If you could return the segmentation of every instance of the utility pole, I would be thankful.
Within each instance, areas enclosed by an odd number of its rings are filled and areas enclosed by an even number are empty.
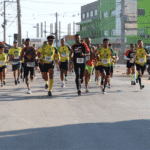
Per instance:
[[[61,38],[61,22],[59,20],[59,42]]]
[[[41,21],[41,39],[43,36],[43,23]]]
[[[57,29],[58,19],[58,15],[56,11],[56,29],[55,33],[56,39],[56,47],[58,47],[57,43],[58,39],[57,34]]]
[[[75,22],[73,22],[73,35],[75,35]]]
[[[46,31],[47,33],[46,28],[46,20],[45,23],[45,38],[46,36]]]
[[[3,41],[4,39],[4,43],[6,43],[6,24],[5,13],[6,15],[5,9],[5,5],[6,1],[4,1],[4,24],[3,28],[4,30],[3,31],[4,37]]]
[[[124,22],[125,24],[124,17],[124,8],[125,8],[124,4],[124,0],[121,0],[121,53],[124,53],[125,51],[125,27]]]
[[[20,4],[20,0],[17,0],[17,9],[18,23],[18,46],[21,47],[22,42],[21,29],[21,13]]]
[[[28,37],[28,30],[27,32],[27,39]]]

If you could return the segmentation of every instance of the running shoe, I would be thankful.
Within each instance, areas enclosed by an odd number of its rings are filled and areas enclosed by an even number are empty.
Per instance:
[[[136,81],[135,83],[134,81],[132,85],[136,85]]]
[[[102,89],[102,94],[106,94],[106,93],[104,89]]]
[[[18,78],[17,80],[18,84],[20,84],[20,80]]]
[[[65,87],[65,83],[63,83],[61,87],[64,88]]]
[[[3,87],[3,83],[1,83],[1,87]]]
[[[77,92],[79,96],[81,95],[81,91],[79,89]]]
[[[6,85],[6,83],[7,82],[3,81],[3,84]]]
[[[88,93],[90,91],[87,89],[86,88],[85,93]]]
[[[142,89],[146,86],[143,85],[141,85],[140,89]]]
[[[48,93],[48,96],[52,96],[52,94],[50,90]]]
[[[15,80],[15,85],[17,85],[17,80]]]
[[[48,87],[48,84],[45,84],[45,89],[49,88]]]
[[[133,81],[131,81],[131,85],[133,85]]]
[[[136,79],[136,83],[138,83],[138,79]]]
[[[31,90],[29,88],[27,94],[31,94]]]

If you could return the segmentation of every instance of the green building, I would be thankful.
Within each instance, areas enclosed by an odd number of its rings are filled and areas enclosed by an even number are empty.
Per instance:
[[[116,50],[121,48],[121,16],[120,18],[121,10],[121,0],[98,0],[98,1],[91,3],[81,7],[81,22],[77,23],[77,25],[80,25],[80,31],[76,33],[81,34],[82,39],[83,38],[90,37],[92,40],[92,44],[94,45],[98,44],[102,44],[103,39],[106,37],[110,39],[110,41],[113,45],[114,49],[116,49]],[[130,43],[132,43],[136,44],[139,39],[143,40],[145,45],[149,45],[150,43],[150,10],[148,4],[148,0],[123,0],[125,1],[124,5],[125,5],[124,17],[125,23],[125,42],[126,48],[128,48]],[[97,3],[98,9],[97,14],[98,14],[97,18],[93,18],[92,14],[91,16],[90,16],[92,8],[92,5]],[[96,9],[96,7],[93,7],[93,13]],[[87,17],[87,13],[89,13],[88,18],[85,17]]]

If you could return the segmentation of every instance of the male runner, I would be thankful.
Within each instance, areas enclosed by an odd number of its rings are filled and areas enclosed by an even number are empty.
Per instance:
[[[77,34],[73,37],[75,37],[75,42],[77,42],[73,45],[72,46],[71,53],[72,51],[71,58],[74,62],[74,66],[76,77],[76,81],[75,79],[77,90],[78,95],[81,95],[81,89],[80,91],[81,81],[82,79],[84,74],[85,68],[86,58],[85,60],[86,54],[87,53],[91,52],[90,51],[88,47],[85,43],[81,43],[81,36],[78,34]],[[74,57],[74,61],[73,59]]]
[[[65,87],[65,83],[66,80],[67,82],[67,78],[68,66],[69,60],[70,50],[71,52],[70,46],[69,48],[66,44],[65,46],[65,40],[63,37],[61,40],[61,45],[58,49],[58,53],[60,60],[60,77],[62,82],[62,86],[60,87]],[[65,74],[65,80],[64,82],[64,76]]]
[[[34,78],[36,78],[36,72],[38,69],[39,64],[38,59],[35,61],[35,69],[34,74]],[[37,51],[36,46],[36,44],[33,44],[33,48]]]
[[[138,73],[138,77],[140,88],[141,89],[145,88],[144,87],[144,85],[142,85],[141,80],[141,79],[144,74],[144,73],[146,66],[147,58],[145,57],[150,57],[150,53],[147,49],[143,47],[143,41],[141,40],[138,41],[138,46],[140,46],[136,49],[136,53],[131,60],[131,61],[136,58],[135,62],[136,64],[136,68]]]
[[[85,73],[85,88],[86,88],[85,92],[88,93],[89,92],[88,88],[88,84],[92,73],[94,67],[95,55],[95,47],[93,47],[89,44],[91,44],[91,39],[90,38],[86,38],[85,41],[85,42],[89,48],[90,50],[90,51],[89,55],[86,56],[86,60]]]
[[[21,55],[21,59],[22,61],[24,57],[24,75],[26,83],[28,90],[27,94],[31,94],[31,92],[29,84],[29,79],[28,76],[30,71],[30,77],[31,81],[33,81],[34,75],[34,71],[36,55],[37,55],[36,52],[36,50],[32,47],[30,47],[30,39],[28,38],[25,43],[26,47],[22,50]]]
[[[103,47],[99,48],[97,51],[98,58],[101,62],[100,72],[101,74],[101,83],[102,93],[105,94],[105,88],[108,82],[110,74],[110,68],[111,70],[110,65],[111,62],[110,61],[112,58],[115,59],[117,58],[113,56],[114,51],[112,51],[114,50],[108,47],[109,41],[109,39],[105,38],[103,41]],[[106,72],[106,76],[104,72],[104,70]],[[103,81],[105,78],[105,82]]]
[[[100,60],[99,62],[96,56],[95,58],[95,81],[97,81],[97,85],[99,85],[99,78],[101,78],[100,73],[99,65],[100,67]],[[98,49],[100,48],[100,44],[97,44],[97,48],[95,52],[96,55]]]
[[[132,73],[131,74],[131,85],[136,85],[136,80],[135,65],[135,59],[132,59],[135,54],[136,53],[135,48],[133,44],[130,44],[130,50],[127,51],[124,58],[127,60],[127,64],[128,74]]]
[[[110,60],[110,64],[111,62],[110,67],[110,77],[112,78],[113,78],[114,64],[118,59],[117,52],[113,50],[114,54],[113,52],[113,56],[115,57],[115,60],[113,59]],[[110,88],[110,78],[108,80],[108,88]],[[113,44],[109,43],[108,47],[112,49],[112,45]]]
[[[8,62],[8,58],[9,59],[7,54],[4,53],[4,44],[3,46],[1,42],[0,45],[0,73],[1,87],[4,87],[2,86],[6,84],[5,79],[6,72],[5,71],[6,66]]]
[[[38,60],[41,62],[38,62],[42,64],[40,65],[43,65],[44,78],[46,82],[45,88],[48,88],[48,74],[49,76],[49,80],[50,78],[49,85],[49,89],[48,96],[52,96],[52,91],[51,93],[53,84],[54,67],[54,58],[56,53],[57,55],[57,48],[53,46],[53,44],[55,37],[52,35],[51,35],[47,37],[48,43],[48,44],[42,46],[38,51],[38,55],[39,57],[41,53],[42,54],[44,59]]]
[[[20,83],[20,79],[19,81],[20,77],[20,73],[21,67],[20,56],[22,49],[21,47],[18,47],[18,41],[15,40],[13,43],[14,43],[14,47],[11,48],[8,53],[10,58],[12,59],[12,69],[15,81],[15,85],[17,85],[17,83]],[[16,78],[16,73],[18,70],[18,78]]]

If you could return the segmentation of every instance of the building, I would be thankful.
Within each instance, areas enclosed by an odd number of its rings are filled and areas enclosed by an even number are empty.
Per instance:
[[[90,37],[92,40],[92,44],[94,45],[98,44],[102,44],[102,42],[105,37],[109,38],[111,43],[113,43],[113,46],[116,50],[121,48],[121,0],[99,0],[92,3],[85,5],[81,7],[81,22],[77,23],[80,27],[80,32],[77,33],[80,34],[82,38]],[[142,39],[146,45],[150,44],[150,29],[149,31],[150,25],[150,10],[148,6],[148,0],[123,0],[125,1],[124,5],[125,5],[124,17],[125,25],[125,43],[126,48],[129,48],[129,44],[132,43],[136,44],[139,39]],[[93,9],[93,12],[89,12],[92,11]],[[97,9],[98,11],[95,10]],[[93,13],[96,12],[95,14]],[[97,13],[97,18],[96,16]]]

